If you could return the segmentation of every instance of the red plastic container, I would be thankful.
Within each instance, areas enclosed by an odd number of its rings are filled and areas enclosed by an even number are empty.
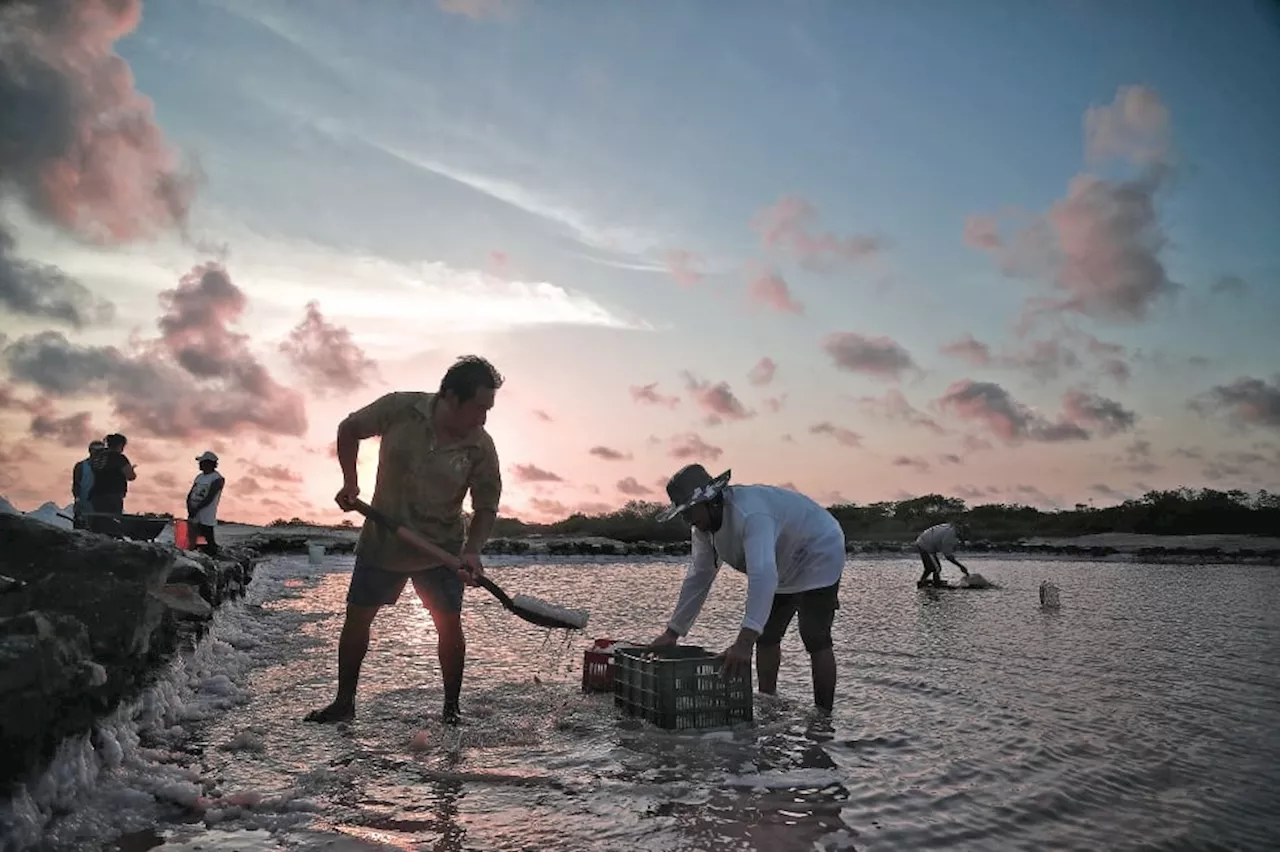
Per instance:
[[[204,537],[199,535],[194,534],[187,519],[173,518],[174,534],[174,542],[176,547],[181,550],[190,550],[195,548],[199,544],[204,541]]]
[[[614,650],[626,647],[636,647],[631,643],[621,642],[607,638],[596,638],[592,647],[584,651],[582,678],[582,692],[605,692],[614,690]]]

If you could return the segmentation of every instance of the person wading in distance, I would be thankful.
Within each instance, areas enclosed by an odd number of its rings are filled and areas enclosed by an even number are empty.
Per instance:
[[[348,589],[345,619],[339,641],[337,695],[329,706],[307,713],[307,721],[332,722],[353,719],[360,667],[369,645],[372,621],[381,607],[395,603],[409,580],[434,621],[444,689],[443,722],[457,725],[465,658],[465,640],[461,619],[464,583],[474,585],[484,571],[480,555],[496,520],[502,485],[496,448],[484,426],[503,378],[488,361],[475,355],[460,358],[445,374],[436,393],[391,392],[347,416],[337,428],[337,453],[344,483],[334,499],[344,511],[351,511],[360,492],[357,473],[358,442],[376,436],[381,438],[375,487],[370,505],[414,529],[451,553],[458,553],[465,566],[457,572],[422,555],[373,522],[364,522],[357,544],[355,564]],[[464,530],[462,502],[470,491],[473,518]]]
[[[722,562],[747,576],[746,600],[738,638],[724,653],[724,670],[731,674],[749,672],[754,646],[759,692],[774,695],[781,661],[781,641],[797,612],[800,637],[809,656],[815,705],[829,712],[833,706],[837,674],[832,635],[833,620],[839,605],[838,590],[846,559],[844,532],[830,512],[809,498],[794,491],[766,485],[729,485],[729,470],[713,479],[702,465],[686,465],[669,480],[666,489],[672,505],[658,514],[660,522],[679,516],[692,527],[692,559],[666,630],[650,643],[659,646],[673,645],[690,630],[706,599]]]

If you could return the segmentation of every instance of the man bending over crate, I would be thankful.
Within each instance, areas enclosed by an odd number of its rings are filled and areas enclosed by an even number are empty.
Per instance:
[[[766,485],[728,485],[730,470],[713,479],[702,465],[684,466],[665,486],[672,505],[657,515],[662,522],[679,516],[692,527],[692,560],[667,629],[650,644],[661,646],[673,645],[690,630],[704,603],[722,562],[748,576],[745,610],[737,640],[724,651],[724,668],[732,674],[749,669],[754,645],[759,691],[774,695],[781,658],[780,643],[793,618],[798,614],[799,633],[810,658],[815,705],[831,711],[837,677],[831,630],[838,602],[838,589],[845,562],[845,539],[841,527],[829,512],[811,499],[794,491]]]

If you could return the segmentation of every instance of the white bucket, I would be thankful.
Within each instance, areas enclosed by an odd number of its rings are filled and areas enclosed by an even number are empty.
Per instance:
[[[308,543],[308,549],[309,563],[313,565],[317,565],[321,563],[325,553],[325,546],[320,543]]]

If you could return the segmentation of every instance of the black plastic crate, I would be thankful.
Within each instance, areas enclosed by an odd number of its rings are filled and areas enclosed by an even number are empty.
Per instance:
[[[753,720],[753,692],[750,672],[730,679],[720,674],[721,660],[714,654],[698,646],[671,646],[660,648],[619,648],[614,653],[614,691],[615,705],[631,716],[640,717],[665,729],[674,730],[724,727]]]

